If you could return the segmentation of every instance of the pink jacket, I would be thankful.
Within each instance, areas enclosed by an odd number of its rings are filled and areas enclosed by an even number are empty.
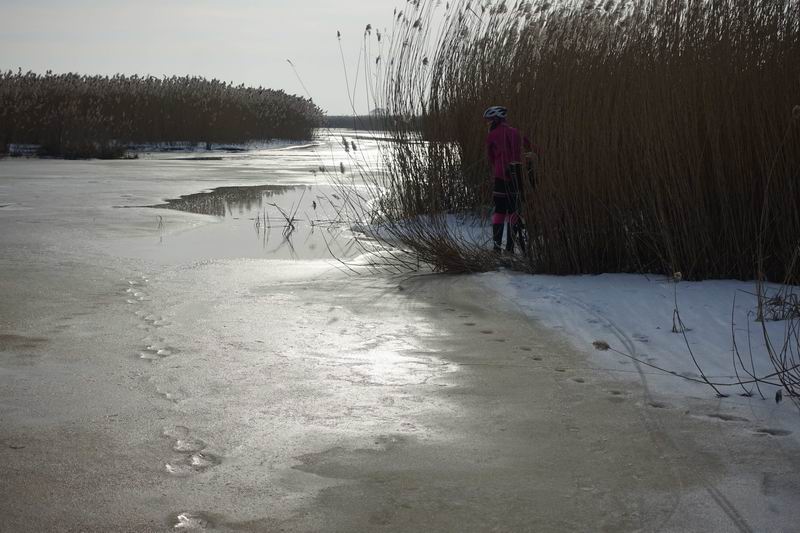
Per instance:
[[[497,179],[507,179],[506,170],[511,162],[523,162],[523,157],[522,150],[524,146],[526,152],[532,150],[540,154],[540,149],[532,144],[529,139],[521,135],[517,129],[510,126],[504,122],[502,122],[489,132],[486,142],[488,158],[492,168],[493,176]]]

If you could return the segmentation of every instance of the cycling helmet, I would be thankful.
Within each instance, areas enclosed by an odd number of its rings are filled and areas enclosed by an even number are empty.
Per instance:
[[[485,111],[483,115],[484,119],[489,120],[504,120],[507,116],[507,109],[502,106],[492,106]]]

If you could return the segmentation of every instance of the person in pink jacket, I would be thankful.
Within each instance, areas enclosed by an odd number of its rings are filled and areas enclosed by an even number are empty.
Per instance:
[[[504,228],[507,223],[506,251],[513,253],[515,242],[514,234],[520,231],[520,218],[518,213],[519,191],[519,182],[524,153],[532,151],[540,154],[540,149],[534,145],[516,129],[506,124],[507,110],[504,106],[491,106],[483,114],[489,130],[486,142],[488,159],[492,169],[494,210],[492,221],[494,251],[501,251]],[[524,252],[524,243],[521,244]]]

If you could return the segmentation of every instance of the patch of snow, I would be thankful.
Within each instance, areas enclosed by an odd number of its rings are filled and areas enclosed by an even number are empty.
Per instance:
[[[35,156],[38,152],[41,146],[37,144],[18,144],[12,143],[8,145],[8,154],[12,156]]]
[[[433,216],[420,216],[414,219],[403,220],[392,223],[380,222],[372,224],[366,223],[352,223],[350,229],[355,233],[361,233],[374,238],[379,239],[389,244],[397,244],[404,239],[417,240],[417,236],[421,234],[442,239],[447,239],[465,247],[486,247],[491,246],[491,229],[478,216],[448,214]],[[367,207],[367,212],[374,205],[370,203]]]
[[[732,384],[740,380],[750,380],[741,365],[761,378],[775,372],[768,355],[762,323],[756,320],[755,284],[751,282],[729,281],[678,282],[658,276],[611,274],[592,276],[567,276],[529,275],[503,271],[478,275],[481,283],[494,290],[524,313],[550,329],[562,332],[575,347],[589,355],[591,364],[615,379],[631,379],[641,382],[647,395],[659,395],[675,406],[687,406],[691,400],[716,397],[714,391],[707,385],[685,379],[681,376],[702,381],[699,370],[692,360],[693,353],[703,373],[711,382]],[[753,384],[744,385],[753,397],[741,396],[746,391],[739,385],[717,387],[729,397],[720,399],[720,409],[750,411],[748,416],[772,427],[794,428],[796,437],[800,429],[800,416],[795,405],[787,398],[776,404],[775,397],[779,387],[761,383],[760,387],[764,400]],[[780,347],[789,324],[785,321],[767,321],[764,326],[772,346]],[[686,330],[682,332],[674,320],[675,308]],[[734,350],[734,339],[741,358],[739,362]],[[663,372],[652,367],[659,367],[679,375]]]

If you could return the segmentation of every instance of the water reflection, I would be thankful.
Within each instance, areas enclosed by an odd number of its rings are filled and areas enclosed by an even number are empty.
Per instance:
[[[182,196],[177,199],[168,199],[167,203],[150,206],[150,207],[172,209],[192,213],[224,217],[229,215],[250,213],[256,211],[260,211],[266,198],[286,193],[297,188],[296,186],[261,185],[255,186],[220,187],[209,191]]]
[[[221,223],[202,225],[196,231],[171,233],[166,231],[167,223],[159,216],[159,243],[167,244],[161,252],[186,258],[195,255],[203,257],[265,257],[279,259],[328,259],[349,260],[364,253],[364,245],[354,235],[346,218],[347,202],[329,186],[293,185],[260,185],[251,186],[220,187],[208,191],[186,195],[151,207],[219,217]],[[259,245],[254,247],[254,236]]]

